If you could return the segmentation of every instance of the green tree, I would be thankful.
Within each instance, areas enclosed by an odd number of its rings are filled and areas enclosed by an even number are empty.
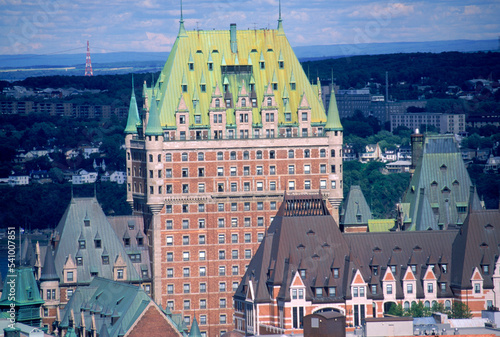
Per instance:
[[[390,308],[388,312],[389,315],[401,317],[403,316],[404,312],[403,308],[401,303],[395,304],[396,303],[392,303]]]
[[[462,302],[458,301],[454,301],[452,307],[451,316],[449,317],[454,318],[472,318],[472,314],[468,305]]]

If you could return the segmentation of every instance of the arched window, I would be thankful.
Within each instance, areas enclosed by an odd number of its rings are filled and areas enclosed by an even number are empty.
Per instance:
[[[230,159],[232,160],[236,160],[236,152],[234,151],[233,150],[230,154]]]
[[[256,159],[262,159],[262,150],[261,152],[260,150],[256,152]]]
[[[405,301],[404,304],[404,310],[409,310],[410,308],[409,302],[407,301]]]
[[[267,106],[272,106],[272,101],[271,97],[268,97],[267,100]]]
[[[215,99],[215,107],[218,108],[220,107],[220,99],[216,98],[218,99]]]
[[[244,98],[242,98],[241,102],[241,106],[244,107],[246,107],[246,99]]]

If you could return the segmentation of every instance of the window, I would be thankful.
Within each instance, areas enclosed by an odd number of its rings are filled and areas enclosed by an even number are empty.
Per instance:
[[[321,164],[320,167],[320,173],[326,173],[326,166],[325,164]]]
[[[226,290],[226,283],[224,282],[220,282],[219,285],[219,291],[221,292],[225,292]]]
[[[386,286],[386,290],[387,294],[390,294],[388,295],[392,294],[392,286],[393,285],[389,284]]]
[[[257,210],[263,210],[263,202],[257,202]]]
[[[220,324],[226,324],[226,316],[225,314],[221,314],[220,317]],[[261,62],[262,64],[264,63],[262,62]]]
[[[250,243],[251,241],[251,233],[245,233],[244,235],[244,239],[245,243]]]
[[[250,227],[251,223],[251,218],[247,217],[245,217],[244,220],[244,226],[246,227]]]
[[[291,190],[295,190],[295,181],[289,181],[288,184],[288,189]]]
[[[358,293],[358,287],[353,287],[353,297],[357,297],[359,296]]]
[[[294,150],[289,150],[288,153],[288,158],[294,158]]]
[[[190,256],[189,252],[183,252],[183,261],[189,261],[190,257],[189,254]]]
[[[336,288],[334,287],[330,287],[328,288],[329,294],[330,297],[335,297],[336,295]]]
[[[182,219],[182,228],[185,229],[189,229],[189,221],[188,219],[184,219],[183,221]]]
[[[231,243],[238,243],[238,234],[233,233],[232,235],[231,233]]]
[[[225,242],[225,235],[223,234],[219,234],[218,237],[218,243],[220,244],[224,244]]]
[[[315,294],[317,298],[321,298],[323,294],[323,292],[322,288],[318,287],[319,288],[315,288]]]
[[[257,166],[256,169],[256,175],[263,175],[263,167],[261,166]]]
[[[218,226],[219,228],[223,228],[225,223],[224,218],[219,218],[218,221]]]
[[[190,284],[183,284],[183,292],[186,293],[190,293]]]
[[[272,210],[276,210],[277,204],[275,201],[271,201],[270,204],[270,209]]]
[[[412,294],[413,292],[413,284],[407,284],[407,292],[408,294]]]
[[[321,149],[320,152],[320,157],[326,157],[326,150],[325,149]]]
[[[231,226],[234,227],[238,227],[238,218],[232,218],[231,221]]]
[[[171,220],[166,220],[166,228],[167,230],[171,230],[173,227],[173,221]],[[170,206],[172,205],[168,205],[166,206]]]
[[[359,291],[360,297],[364,297],[365,295],[365,287],[359,287]]]
[[[235,167],[231,167],[230,170],[230,175],[232,176],[236,176],[237,174],[237,168]]]
[[[172,160],[172,155],[171,153],[167,153],[165,156],[166,163],[167,162],[171,162]]]
[[[199,270],[199,276],[202,277],[206,276],[206,267],[200,267]]]
[[[236,192],[237,190],[237,183],[235,182],[233,182],[229,185],[231,186],[231,190],[232,192]]]
[[[251,249],[245,249],[244,255],[245,253],[245,259],[251,259],[252,255]]]
[[[226,274],[226,270],[225,266],[219,266],[219,276],[225,276]]]
[[[238,259],[238,250],[232,250],[231,254],[231,258],[234,259]]]
[[[173,252],[167,252],[166,258],[168,262],[169,262],[173,261]]]
[[[259,243],[262,242],[264,235],[264,233],[260,233],[256,234],[258,235],[258,240],[257,240]]]
[[[293,165],[289,165],[288,168],[288,174],[295,174],[295,166]]]
[[[291,120],[291,113],[286,113],[284,114],[285,118],[286,123],[287,122],[291,122],[292,118]]]
[[[188,161],[188,154],[186,153],[182,153],[181,158],[182,161]]]
[[[276,189],[276,183],[275,181],[271,181],[270,184],[270,189],[271,191],[275,191]]]
[[[377,286],[375,285],[371,285],[371,291],[373,295],[377,294]]]
[[[220,260],[224,260],[225,258],[225,250],[219,250],[219,258]]]
[[[257,191],[263,191],[263,182],[257,182],[256,185]]]
[[[168,268],[167,271],[167,277],[169,278],[173,278],[174,275],[173,268]]]
[[[188,267],[184,267],[186,268],[183,268],[183,277],[189,277],[190,275],[190,269]]]
[[[335,165],[331,165],[331,173],[336,173],[336,166]]]
[[[433,283],[427,283],[427,291],[428,293],[432,293],[433,291]]]
[[[311,189],[311,181],[307,180],[305,181],[304,182],[304,189],[309,190]]]
[[[200,261],[204,261],[206,258],[206,252],[204,251],[199,251],[199,259]]]
[[[239,267],[237,265],[233,265],[235,266],[232,266],[232,275],[237,276],[239,273]]]
[[[481,288],[479,283],[475,283],[477,284],[474,284],[474,293],[478,294],[481,293]]]

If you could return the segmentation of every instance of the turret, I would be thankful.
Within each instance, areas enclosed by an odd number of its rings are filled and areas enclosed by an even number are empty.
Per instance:
[[[343,135],[343,129],[340,120],[334,91],[332,87],[329,109],[328,108],[327,122],[325,126],[325,133],[329,140],[328,166],[327,170],[329,174],[329,179],[327,189],[329,193],[328,199],[333,208],[333,212],[332,215],[338,223],[339,221],[339,215],[338,210],[343,197],[342,151]]]
[[[133,181],[132,174],[132,161],[131,146],[131,142],[134,137],[138,137],[140,128],[142,130],[142,123],[140,118],[135,95],[133,81],[133,74],[132,76],[132,91],[129,108],[127,123],[125,130],[125,143],[127,151],[126,157],[127,177],[127,200],[132,207],[132,203],[133,205],[132,188]]]
[[[147,185],[146,189],[147,199],[147,203],[153,213],[158,213],[163,206],[163,181],[162,177],[163,165],[162,160],[163,138],[163,130],[160,122],[160,118],[156,99],[154,93],[154,87],[149,112],[149,117],[145,133],[145,144],[147,155],[146,161],[147,171]]]

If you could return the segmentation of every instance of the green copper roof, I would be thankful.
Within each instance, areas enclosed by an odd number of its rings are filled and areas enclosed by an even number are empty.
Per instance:
[[[368,222],[368,231],[371,232],[387,232],[395,226],[395,220],[393,219],[369,219]]]
[[[344,129],[343,128],[340,121],[337,104],[335,94],[333,88],[332,90],[330,99],[330,103],[328,111],[328,118],[327,122],[325,126],[325,131],[341,131]]]
[[[12,302],[17,306],[24,306],[36,304],[43,304],[44,302],[41,297],[39,292],[37,283],[34,277],[33,269],[30,267],[21,267],[14,269],[14,273],[8,273],[4,281],[4,290],[9,289],[10,289],[9,283],[15,284],[15,296],[14,301],[10,300],[8,295],[11,294],[7,291],[3,291],[2,296],[0,299],[0,306],[9,306]]]
[[[361,190],[360,186],[352,185],[350,189],[349,193],[345,202],[345,205],[342,211],[341,224],[348,225],[367,225],[369,220],[372,219],[372,214],[369,206]]]
[[[129,108],[127,123],[124,133],[133,134],[137,133],[137,127],[141,125],[141,121],[139,115],[136,99],[134,91],[133,86],[132,87],[132,93],[130,101]],[[132,80],[132,84],[133,84],[133,78]]]
[[[189,337],[200,337],[202,336],[197,322],[196,317],[195,317],[191,326],[191,331],[190,329]]]
[[[195,112],[194,95],[197,87],[198,102],[203,123],[195,127],[210,127],[209,111],[217,83],[227,85],[228,93],[222,91],[222,96],[230,95],[234,102],[238,96],[241,83],[253,84],[258,106],[257,123],[261,121],[260,110],[266,91],[266,86],[272,81],[278,84],[277,90],[272,93],[277,103],[279,122],[284,114],[283,93],[289,93],[288,105],[293,117],[292,123],[297,123],[297,110],[300,103],[302,93],[306,93],[311,111],[311,123],[317,125],[325,125],[327,121],[326,113],[317,93],[311,85],[286,37],[281,30],[257,29],[259,30],[236,30],[237,50],[233,58],[227,55],[231,55],[230,30],[186,31],[184,36],[178,36],[160,75],[162,81],[158,80],[154,86],[154,91],[159,102],[158,106],[160,126],[164,129],[173,129],[177,128],[175,115],[179,109],[179,99],[182,95],[191,116]],[[227,127],[235,126],[234,109],[227,109]],[[199,92],[203,74],[206,85],[206,92]],[[148,96],[148,103],[153,92],[144,89],[144,94]],[[296,83],[295,90],[291,90],[290,83]],[[182,85],[186,85],[187,92],[182,92]],[[279,66],[279,61],[283,60],[283,70]],[[260,61],[265,63],[262,70],[259,64]],[[340,121],[336,128],[341,130]],[[193,69],[189,68],[192,63]]]
[[[161,126],[160,121],[159,114],[157,106],[157,101],[153,93],[150,106],[148,123],[146,128],[145,133],[148,136],[157,135],[161,135],[163,134],[163,130]]]

